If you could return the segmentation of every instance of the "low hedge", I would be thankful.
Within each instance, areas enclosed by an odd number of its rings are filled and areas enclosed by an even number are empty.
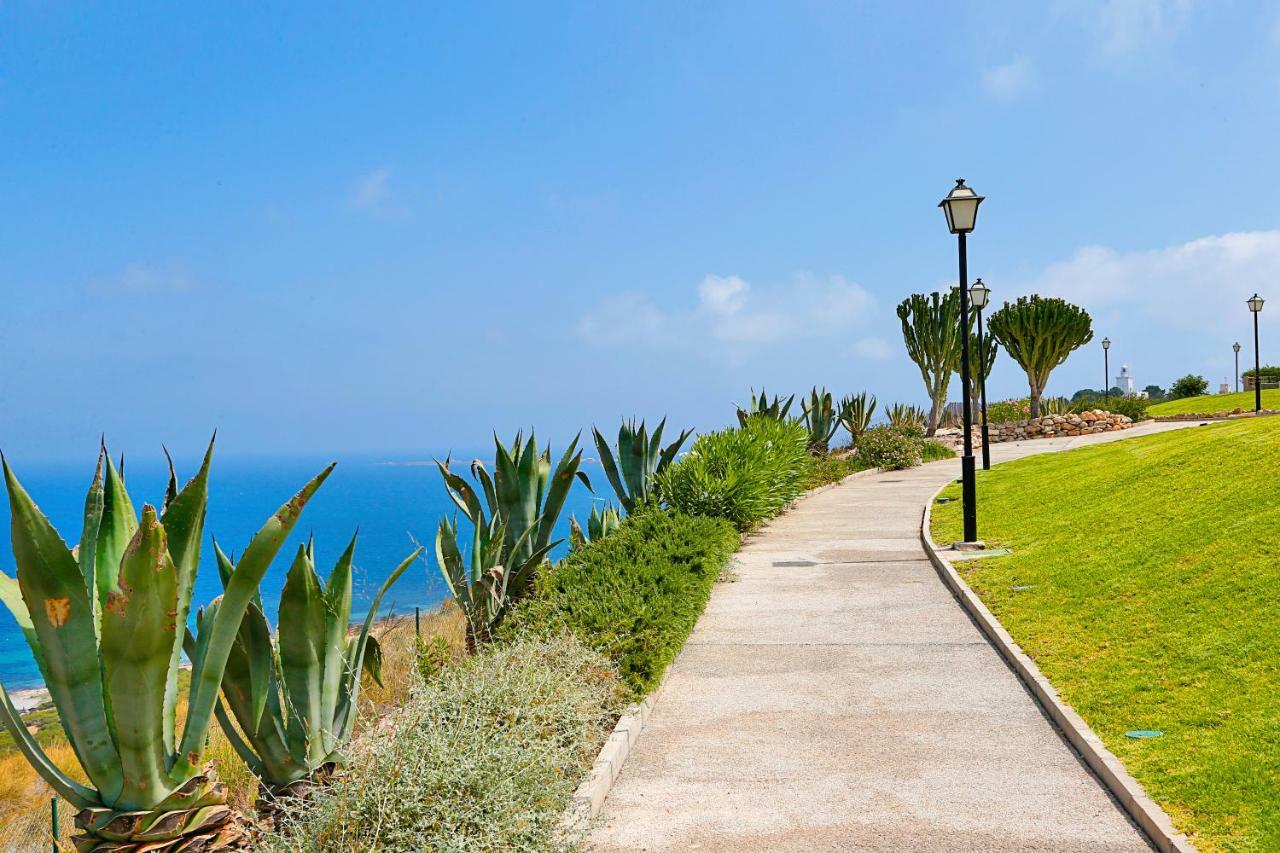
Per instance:
[[[705,607],[715,581],[741,540],[733,525],[725,520],[690,516],[655,509],[629,517],[615,533],[572,553],[539,580],[536,597],[518,606],[501,629],[500,638],[568,630],[613,660],[630,692],[639,697],[652,690],[683,645]]]

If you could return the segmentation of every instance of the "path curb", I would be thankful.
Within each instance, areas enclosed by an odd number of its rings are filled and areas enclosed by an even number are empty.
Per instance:
[[[946,484],[931,496],[923,511],[920,537],[926,552],[942,580],[1048,715],[1123,809],[1162,853],[1195,853],[1196,849],[1187,837],[1175,829],[1171,820],[1161,807],[1151,799],[1077,712],[1060,699],[1057,692],[1032,659],[1025,654],[1007,631],[939,551],[930,535],[931,509],[939,494],[951,484]]]

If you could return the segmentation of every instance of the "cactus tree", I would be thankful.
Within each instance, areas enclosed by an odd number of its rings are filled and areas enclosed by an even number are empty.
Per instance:
[[[1092,340],[1091,318],[1084,310],[1059,298],[1047,298],[1036,296],[1021,297],[1014,303],[1007,302],[989,318],[988,328],[992,336],[1025,371],[1029,381],[1031,417],[1040,415],[1040,401],[1052,370],[1063,363],[1071,352]]]
[[[982,346],[979,348],[977,334],[970,334],[971,369],[974,373],[970,383],[970,392],[971,396],[970,409],[976,425],[980,406],[982,383],[989,377],[999,351],[999,345],[990,334],[985,334],[982,339]]]
[[[231,569],[223,597],[209,606],[194,642],[188,710],[180,736],[177,730],[177,678],[204,523],[212,443],[198,473],[180,492],[173,477],[160,514],[148,504],[136,515],[121,476],[103,450],[86,502],[82,535],[77,550],[69,549],[5,463],[17,580],[0,574],[0,594],[26,635],[66,734],[89,783],[74,782],[51,761],[24,726],[6,692],[0,687],[0,717],[20,750],[58,795],[78,806],[76,848],[81,851],[206,850],[232,843],[240,835],[223,786],[201,760],[225,667],[245,611],[271,561],[288,536],[305,504],[333,469],[327,467],[266,522]]]
[[[931,402],[926,431],[929,436],[935,433],[946,405],[950,376],[959,369],[962,349],[959,291],[952,287],[945,296],[936,292],[929,295],[913,294],[898,305],[897,311],[902,327],[905,345],[909,356],[918,366]]]

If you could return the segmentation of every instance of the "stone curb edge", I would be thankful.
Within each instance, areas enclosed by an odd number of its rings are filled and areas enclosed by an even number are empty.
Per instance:
[[[937,497],[949,483],[933,494],[924,508],[920,534],[922,543],[940,577],[1054,723],[1124,810],[1162,853],[1196,853],[1196,848],[1184,834],[1178,832],[1163,809],[1146,794],[1144,790],[1077,712],[1060,699],[1057,692],[1032,659],[1024,653],[1008,632],[938,550],[930,535],[931,509]]]
[[[586,778],[575,791],[561,819],[561,827],[567,831],[585,826],[600,814],[605,800],[612,788],[630,752],[651,716],[652,710],[665,684],[667,676],[674,665],[674,661],[668,667],[658,687],[641,701],[630,706],[619,719],[598,754]],[[838,481],[814,488],[804,493],[797,501],[833,488],[848,481],[881,473],[882,469],[876,468],[854,472]]]

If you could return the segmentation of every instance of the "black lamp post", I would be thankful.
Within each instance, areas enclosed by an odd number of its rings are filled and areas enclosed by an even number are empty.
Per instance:
[[[1258,315],[1262,309],[1265,300],[1256,294],[1246,302],[1253,316],[1255,345],[1255,374],[1253,378],[1255,389],[1255,412],[1260,412],[1262,408],[1261,399],[1261,380],[1259,346]]]
[[[958,237],[958,260],[962,347],[961,372],[962,393],[965,403],[962,408],[963,446],[962,469],[963,523],[965,543],[977,543],[976,493],[974,461],[972,443],[972,422],[970,400],[969,295],[967,277],[967,235],[974,230],[978,208],[984,198],[965,185],[964,179],[957,179],[956,185],[939,204],[944,211],[950,232]]]
[[[1235,356],[1235,390],[1238,394],[1240,390],[1239,354],[1241,350],[1241,346],[1239,342],[1233,343],[1233,349]]]
[[[979,277],[969,290],[970,302],[977,312],[978,381],[980,390],[981,431],[982,441],[982,462],[984,470],[990,470],[991,464],[990,459],[988,426],[987,421],[987,401],[985,385],[986,360],[986,346],[984,342],[983,311],[989,299],[990,290]]]
[[[1111,343],[1109,338],[1104,338],[1102,342],[1102,346],[1104,350],[1104,405],[1109,404],[1109,384],[1110,380],[1109,371],[1109,350]]]

